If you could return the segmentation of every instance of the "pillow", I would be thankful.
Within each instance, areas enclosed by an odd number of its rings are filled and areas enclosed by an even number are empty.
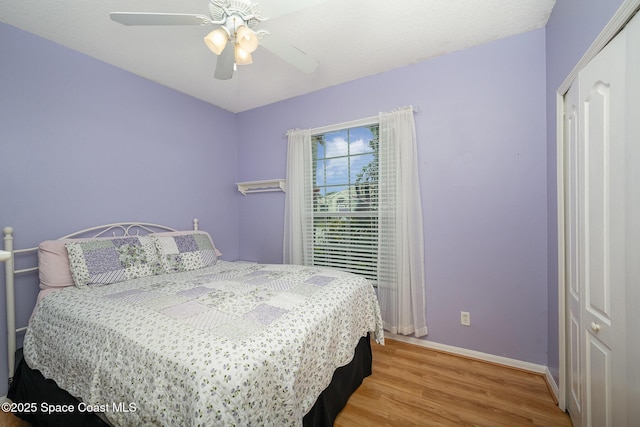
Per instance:
[[[69,260],[65,243],[70,242],[70,239],[64,239],[62,240],[50,240],[41,242],[38,247],[38,260],[39,270],[40,288],[44,289],[65,287],[74,285],[74,281],[72,277],[69,264]]]
[[[216,257],[219,257],[223,255],[216,247],[209,233],[199,230],[188,230],[184,231],[179,231],[159,232],[149,234],[155,236],[181,236],[195,234],[202,234],[206,236],[209,240],[214,249]]]
[[[177,232],[157,233],[151,235],[154,239],[162,267],[166,273],[195,270],[213,265],[217,262],[217,257],[223,255],[215,247],[208,233],[201,231],[181,231]]]
[[[71,242],[82,242],[92,240],[103,240],[112,238],[110,237],[100,237],[98,238],[89,238],[67,239],[49,240],[41,242],[38,247],[38,264],[39,270],[40,288],[43,289],[66,287],[75,285],[70,269],[68,253],[65,244]]]
[[[131,279],[159,274],[163,272],[155,247],[154,240],[149,236],[134,236],[130,237],[117,237],[105,239],[96,239],[80,242],[65,242],[68,254],[71,272],[75,285],[81,288],[90,285],[113,283]]]

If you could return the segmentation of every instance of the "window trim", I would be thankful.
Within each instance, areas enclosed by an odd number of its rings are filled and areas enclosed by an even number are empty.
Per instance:
[[[380,120],[378,116],[374,116],[366,118],[342,123],[333,125],[329,125],[321,127],[310,129],[311,138],[318,135],[326,133],[333,132],[356,127],[361,127],[375,125],[380,125]]]

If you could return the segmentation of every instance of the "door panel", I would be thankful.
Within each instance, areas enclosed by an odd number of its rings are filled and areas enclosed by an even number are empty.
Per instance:
[[[587,418],[586,425],[595,427],[602,426],[613,426],[612,416],[611,387],[611,371],[612,367],[611,358],[611,350],[593,335],[588,334],[588,339],[586,363],[587,383],[590,385],[587,388],[587,401],[590,402],[590,407],[586,412]]]
[[[581,407],[583,387],[581,356],[582,352],[581,329],[580,282],[578,277],[580,256],[579,251],[580,246],[578,196],[578,155],[579,123],[579,101],[578,84],[574,84],[565,96],[564,105],[565,114],[564,118],[565,140],[564,152],[565,166],[565,211],[567,218],[565,229],[566,255],[566,283],[568,288],[567,297],[567,312],[568,323],[567,334],[568,354],[569,394],[568,411],[571,417],[574,427],[580,427],[582,423]]]
[[[610,157],[609,153],[610,141],[608,131],[611,125],[611,118],[609,113],[611,109],[610,87],[598,80],[591,89],[589,95],[584,101],[583,115],[585,123],[584,146],[585,144],[584,158],[585,170],[584,174],[585,233],[585,254],[587,258],[585,277],[585,301],[587,310],[606,324],[610,326],[610,300],[609,249],[610,245],[609,236],[610,226],[609,222],[610,202],[609,165]]]
[[[570,349],[569,367],[571,376],[570,391],[570,402],[568,410],[574,427],[578,427],[582,424],[581,415],[582,385],[581,353],[581,345],[580,341],[581,329],[579,318],[571,314],[569,331]]]
[[[625,108],[626,102],[625,83],[625,49],[626,37],[624,30],[583,69],[565,97],[564,109],[565,201],[566,224],[565,228],[566,292],[569,393],[568,409],[574,426],[604,427],[626,425],[625,365],[626,361],[625,290],[626,286],[625,233]]]
[[[597,427],[626,425],[626,396],[617,394],[624,390],[625,342],[624,300],[625,286],[625,200],[624,187],[625,165],[624,114],[625,102],[625,35],[624,30],[579,73],[579,113],[581,126],[578,141],[579,210],[581,210],[579,240],[580,249],[579,274],[581,297],[580,305],[581,339],[583,346],[582,366],[585,370],[582,412],[582,425]]]

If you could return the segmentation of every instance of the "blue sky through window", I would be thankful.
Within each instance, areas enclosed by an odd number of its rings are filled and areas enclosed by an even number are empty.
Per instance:
[[[314,141],[316,153],[315,165],[315,186],[319,191],[319,196],[325,196],[343,190],[356,183],[357,176],[374,158],[373,149],[369,143],[375,137],[368,126],[360,127],[330,132],[314,137]]]

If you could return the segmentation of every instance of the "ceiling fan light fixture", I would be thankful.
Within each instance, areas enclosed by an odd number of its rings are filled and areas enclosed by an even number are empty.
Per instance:
[[[235,46],[235,63],[239,65],[245,65],[252,64],[252,59],[251,54],[243,49],[240,45],[236,43]]]
[[[210,17],[200,14],[170,13],[114,12],[109,14],[113,21],[128,26],[171,26],[194,25],[199,26],[216,25],[204,38],[205,46],[218,56],[214,76],[218,80],[227,80],[231,78],[238,65],[252,64],[252,53],[259,47],[263,47],[301,71],[309,74],[318,68],[318,62],[301,50],[296,47],[276,38],[264,38],[270,32],[256,27],[266,19],[257,8],[256,0],[208,0]],[[286,3],[302,3],[308,0],[279,0]]]
[[[241,25],[238,29],[236,35],[237,42],[240,46],[245,52],[250,53],[254,52],[258,48],[259,42],[256,33],[245,25]]]
[[[228,32],[225,27],[222,26],[211,32],[206,36],[205,35],[204,41],[208,48],[216,55],[220,55],[224,49],[228,41],[230,36]]]

